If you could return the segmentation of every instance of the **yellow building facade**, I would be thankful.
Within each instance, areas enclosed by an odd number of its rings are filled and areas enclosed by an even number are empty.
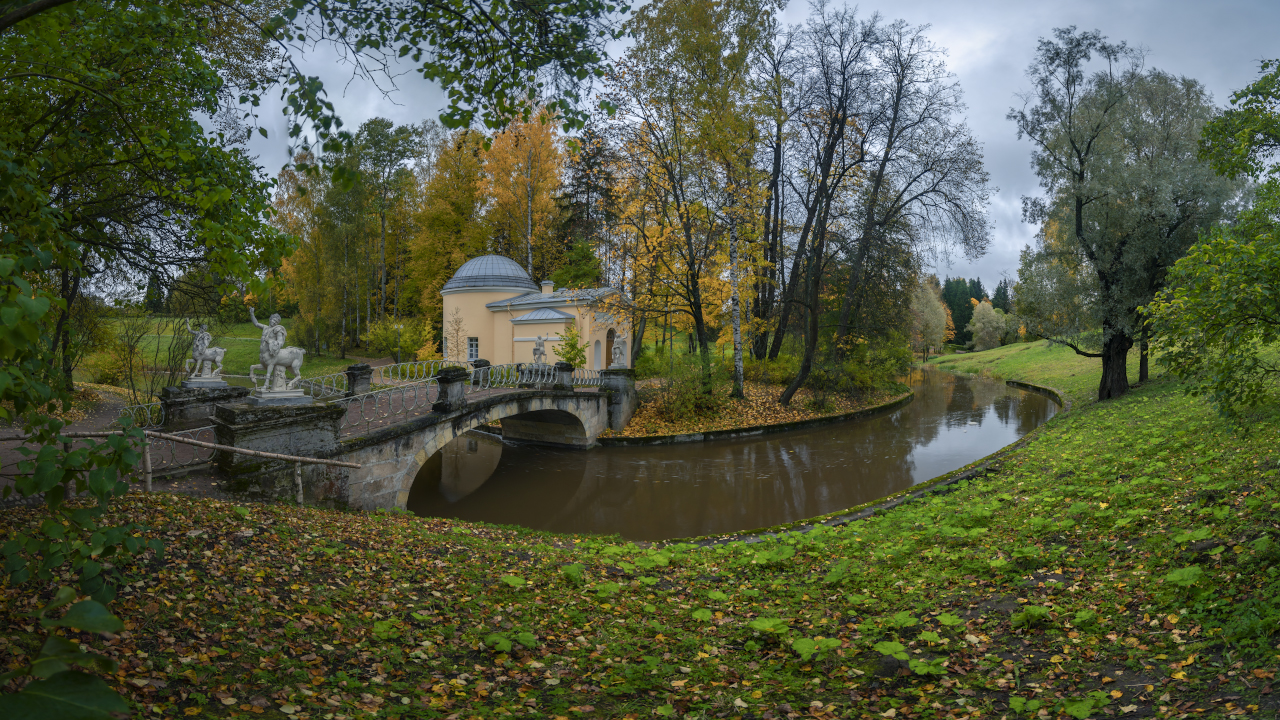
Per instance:
[[[588,343],[586,369],[598,370],[610,367],[614,341],[624,341],[629,333],[625,318],[617,318],[605,310],[605,303],[618,292],[609,287],[574,290],[555,289],[549,280],[537,285],[517,262],[502,256],[491,255],[475,258],[463,264],[442,289],[446,359],[484,359],[494,365],[532,362],[536,339],[540,336],[545,340],[546,362],[553,363],[558,359],[553,351],[570,325],[575,323],[582,340]],[[466,342],[466,349],[448,347],[451,337],[455,343]],[[624,352],[624,364],[629,361],[629,353]]]

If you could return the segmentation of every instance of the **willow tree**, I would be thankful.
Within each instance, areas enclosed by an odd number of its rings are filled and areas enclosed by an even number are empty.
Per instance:
[[[1098,399],[1116,398],[1128,391],[1127,355],[1136,340],[1145,337],[1137,312],[1162,287],[1168,268],[1182,256],[1202,232],[1224,217],[1238,189],[1197,158],[1200,133],[1214,112],[1207,93],[1197,81],[1160,72],[1116,68],[1123,61],[1136,62],[1138,57],[1122,44],[1112,46],[1098,33],[1076,33],[1074,28],[1055,30],[1055,40],[1042,40],[1036,61],[1029,72],[1039,87],[1024,109],[1009,113],[1020,132],[1038,145],[1032,160],[1049,198],[1023,200],[1027,221],[1057,221],[1065,228],[1096,283],[1096,294],[1089,308],[1100,331],[1097,348],[1054,336],[1080,354],[1103,359]],[[1085,67],[1095,53],[1106,67],[1090,75]],[[1031,315],[1031,332],[1034,328],[1041,319]]]

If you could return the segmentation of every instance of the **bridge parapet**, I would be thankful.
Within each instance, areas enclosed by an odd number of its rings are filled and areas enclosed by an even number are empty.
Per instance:
[[[503,436],[509,440],[578,448],[592,447],[601,431],[624,428],[636,406],[634,371],[623,369],[594,372],[574,369],[571,364],[486,366],[476,362],[470,366],[438,366],[432,376],[418,381],[385,386],[354,396],[333,398],[308,405],[274,407],[218,406],[214,424],[219,443],[240,448],[347,460],[362,465],[360,470],[317,468],[303,473],[310,497],[365,507],[403,507],[418,469],[447,443],[481,424],[501,423]],[[272,492],[271,486],[291,483],[289,468],[239,461],[237,456],[220,459],[220,464],[242,484],[257,482],[264,492]],[[589,388],[576,392],[573,386],[586,384]]]
[[[636,391],[634,369],[610,369],[599,371],[601,391],[608,394],[608,428],[614,430],[622,430],[630,420],[638,404],[638,395]]]

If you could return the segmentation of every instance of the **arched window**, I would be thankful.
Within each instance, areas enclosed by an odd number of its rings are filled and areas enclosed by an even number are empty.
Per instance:
[[[594,369],[598,370],[603,369],[602,363],[602,348],[600,340],[596,340],[594,343]]]
[[[608,330],[606,337],[606,343],[604,349],[604,357],[606,365],[612,365],[613,359],[613,347],[617,332],[612,328]]]

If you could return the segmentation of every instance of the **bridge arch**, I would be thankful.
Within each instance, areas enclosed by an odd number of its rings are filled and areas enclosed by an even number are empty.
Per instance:
[[[608,397],[603,393],[521,393],[502,395],[475,401],[462,410],[437,418],[436,422],[412,428],[392,437],[369,437],[355,442],[341,457],[362,465],[361,469],[349,471],[347,486],[348,501],[351,506],[364,509],[405,508],[412,485],[422,467],[448,443],[472,429],[496,421],[502,421],[504,438],[518,441],[584,449],[593,445],[598,434],[608,427]]]

